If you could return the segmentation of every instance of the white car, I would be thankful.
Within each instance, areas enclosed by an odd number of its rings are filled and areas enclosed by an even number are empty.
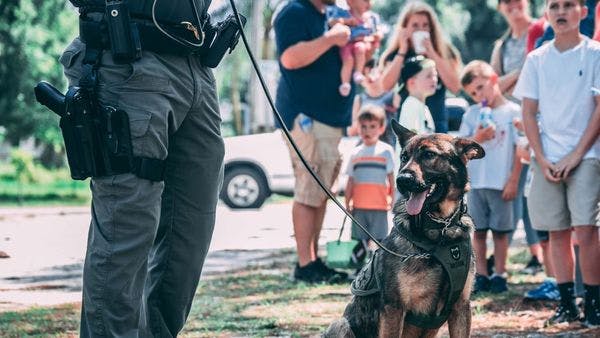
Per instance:
[[[283,132],[279,129],[274,132],[250,135],[237,136],[225,138],[224,179],[220,197],[223,202],[231,208],[259,208],[272,193],[287,195],[292,195],[294,187],[294,176],[288,148],[284,140]],[[343,161],[339,176],[336,184],[332,190],[339,192],[344,189],[347,178],[343,173],[348,161],[348,156],[353,148],[359,141],[359,137],[343,137],[339,146]]]
[[[287,195],[292,195],[294,187],[294,177],[288,148],[284,141],[282,131],[278,129],[274,132],[225,138],[224,181],[220,196],[221,200],[231,208],[259,208],[272,193]],[[345,188],[347,178],[344,173],[351,151],[359,142],[359,137],[343,137],[339,145],[343,161],[339,176],[332,190],[339,193]],[[455,136],[460,125],[463,114],[469,105],[463,98],[446,98],[446,108],[448,109],[450,134]]]

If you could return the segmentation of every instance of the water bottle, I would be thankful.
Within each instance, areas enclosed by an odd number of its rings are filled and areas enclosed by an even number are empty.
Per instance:
[[[482,127],[482,128],[486,128],[489,126],[495,126],[495,124],[492,118],[492,110],[488,105],[486,100],[482,100],[482,106],[480,112],[479,118],[479,122]]]
[[[304,133],[308,133],[312,130],[313,122],[312,118],[309,117],[301,113],[300,112],[298,119],[299,125],[301,129]]]

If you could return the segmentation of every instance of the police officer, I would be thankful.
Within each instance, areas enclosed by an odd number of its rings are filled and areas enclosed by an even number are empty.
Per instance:
[[[149,170],[164,169],[164,175],[158,179],[140,178],[139,171],[91,178],[92,215],[83,274],[83,300],[81,322],[81,337],[175,337],[182,328],[189,313],[213,231],[218,194],[222,180],[222,163],[224,147],[220,132],[220,117],[214,78],[211,70],[201,64],[202,58],[191,48],[166,37],[155,25],[152,17],[168,34],[200,44],[203,23],[210,0],[131,0],[126,3],[132,20],[139,25],[141,45],[141,57],[128,62],[115,60],[107,43],[105,0],[70,0],[80,10],[80,35],[66,49],[60,59],[70,85],[79,85],[85,74],[84,60],[98,51],[96,95],[100,103],[117,107],[128,112],[133,153],[138,158],[156,160]]]

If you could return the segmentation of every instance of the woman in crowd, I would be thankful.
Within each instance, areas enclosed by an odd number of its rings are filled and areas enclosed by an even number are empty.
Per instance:
[[[445,106],[446,88],[456,94],[461,88],[459,78],[459,73],[461,61],[458,52],[443,36],[440,23],[432,7],[420,1],[411,1],[406,4],[400,14],[393,33],[389,40],[388,44],[380,59],[380,65],[384,68],[381,80],[384,90],[391,90],[397,82],[403,88],[400,77],[401,70],[406,60],[418,54],[422,54],[435,62],[440,81],[435,94],[427,99],[426,103],[430,110],[435,123],[436,132],[448,132],[448,118]],[[403,99],[407,98],[406,87],[400,93]],[[415,32],[426,32],[415,34]]]
[[[517,81],[527,53],[526,43],[528,30],[533,21],[529,13],[529,0],[499,0],[497,9],[503,15],[509,26],[506,32],[495,44],[490,62],[496,73],[500,75],[498,83],[504,95],[512,99],[510,95]]]

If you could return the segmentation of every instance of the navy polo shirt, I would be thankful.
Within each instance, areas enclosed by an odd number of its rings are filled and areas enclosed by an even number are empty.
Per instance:
[[[340,72],[342,64],[338,47],[334,46],[327,51],[311,64],[302,68],[293,70],[285,69],[279,61],[281,75],[276,95],[276,106],[282,116],[287,127],[292,130],[294,120],[300,112],[320,122],[333,127],[345,127],[351,125],[351,110],[354,94],[354,88],[349,96],[343,98],[339,93],[338,89],[341,83]],[[288,48],[300,42],[315,40],[323,35],[326,28],[326,18],[309,0],[294,0],[287,4],[280,12],[274,21],[277,50],[279,56]]]

